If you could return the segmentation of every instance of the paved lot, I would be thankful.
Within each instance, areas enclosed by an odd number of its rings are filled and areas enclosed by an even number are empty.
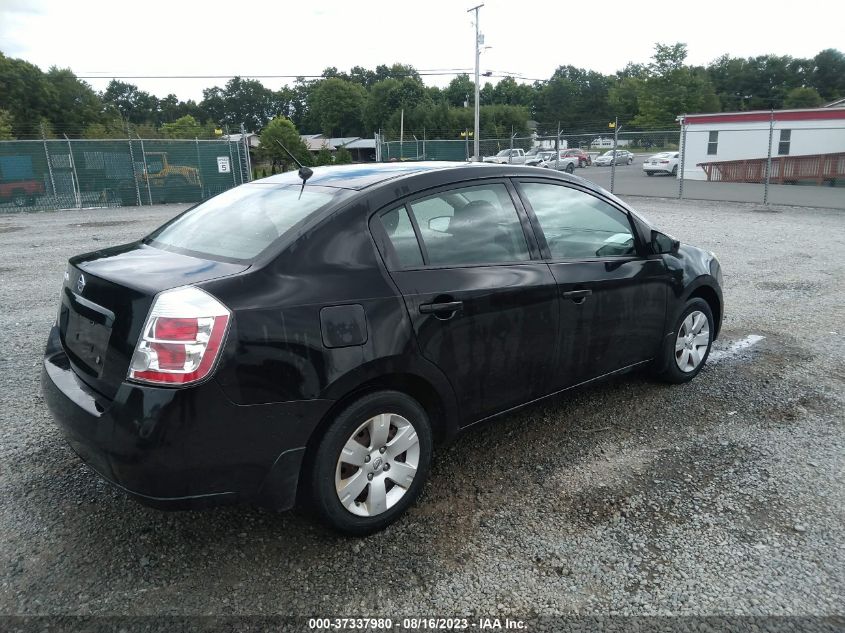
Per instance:
[[[678,179],[668,175],[645,176],[641,167],[647,155],[637,155],[634,164],[617,166],[614,178],[614,191],[617,195],[677,197],[679,186]],[[769,198],[770,203],[776,205],[791,205],[845,209],[845,188],[841,187],[799,185],[770,185]],[[728,201],[762,203],[764,188],[763,184],[729,183],[700,181],[687,179],[684,183],[684,197],[693,200]],[[576,170],[576,175],[586,178],[609,190],[611,177],[610,168],[592,166]]]
[[[516,414],[472,432],[438,454],[429,486],[405,520],[366,540],[346,540],[328,532],[301,513],[274,514],[246,507],[168,514],[137,505],[88,471],[61,440],[39,395],[38,374],[42,347],[54,313],[67,256],[136,238],[179,210],[165,207],[0,216],[0,614],[307,614],[311,615],[508,614],[841,614],[845,587],[845,370],[845,213],[785,207],[772,214],[751,205],[632,198],[632,203],[674,236],[716,251],[725,271],[726,320],[714,361],[692,384],[668,387],[640,375],[627,376]],[[765,337],[747,348],[749,334]]]

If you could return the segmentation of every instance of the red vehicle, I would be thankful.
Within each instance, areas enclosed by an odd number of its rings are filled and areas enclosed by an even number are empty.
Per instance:
[[[0,181],[0,202],[13,201],[16,207],[22,207],[35,204],[35,197],[45,192],[44,184],[40,181],[34,180],[19,180],[7,182]]]
[[[578,167],[583,167],[588,166],[592,164],[592,160],[590,156],[584,150],[576,148],[568,149],[561,153],[561,157],[574,157],[578,159]]]

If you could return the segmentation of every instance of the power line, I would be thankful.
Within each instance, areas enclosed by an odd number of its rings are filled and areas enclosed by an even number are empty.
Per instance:
[[[239,77],[253,79],[284,79],[313,78],[318,79],[329,78],[322,74],[288,74],[280,75],[246,74],[200,75],[123,75],[107,74],[94,74],[76,75],[77,79],[225,79]],[[422,76],[448,76],[468,73],[470,69],[444,69],[442,70],[426,70],[404,73],[390,72],[386,77],[409,77],[417,75]],[[352,76],[344,73],[348,77]]]

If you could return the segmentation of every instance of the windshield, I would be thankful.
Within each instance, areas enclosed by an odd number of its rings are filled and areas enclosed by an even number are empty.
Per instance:
[[[344,190],[327,187],[306,186],[300,198],[300,185],[278,186],[259,184],[247,184],[227,191],[200,204],[154,232],[146,240],[154,245],[182,249],[216,257],[245,260],[254,258],[295,225],[337,198]]]
[[[510,150],[503,150],[499,152],[498,151],[497,156],[509,156],[510,154]]]

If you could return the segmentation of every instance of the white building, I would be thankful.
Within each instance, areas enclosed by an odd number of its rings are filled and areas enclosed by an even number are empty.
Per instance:
[[[845,107],[830,104],[834,107],[806,109],[684,115],[677,118],[679,122],[686,125],[686,131],[681,134],[681,154],[684,158],[683,172],[685,179],[700,180],[718,180],[739,182],[760,181],[758,175],[765,169],[770,143],[773,162],[772,175],[774,182],[781,173],[801,172],[800,180],[811,180],[812,169],[837,170],[834,178],[843,178],[845,174],[839,173],[845,164]],[[842,153],[841,157],[830,156]],[[801,159],[785,157],[807,157]]]

